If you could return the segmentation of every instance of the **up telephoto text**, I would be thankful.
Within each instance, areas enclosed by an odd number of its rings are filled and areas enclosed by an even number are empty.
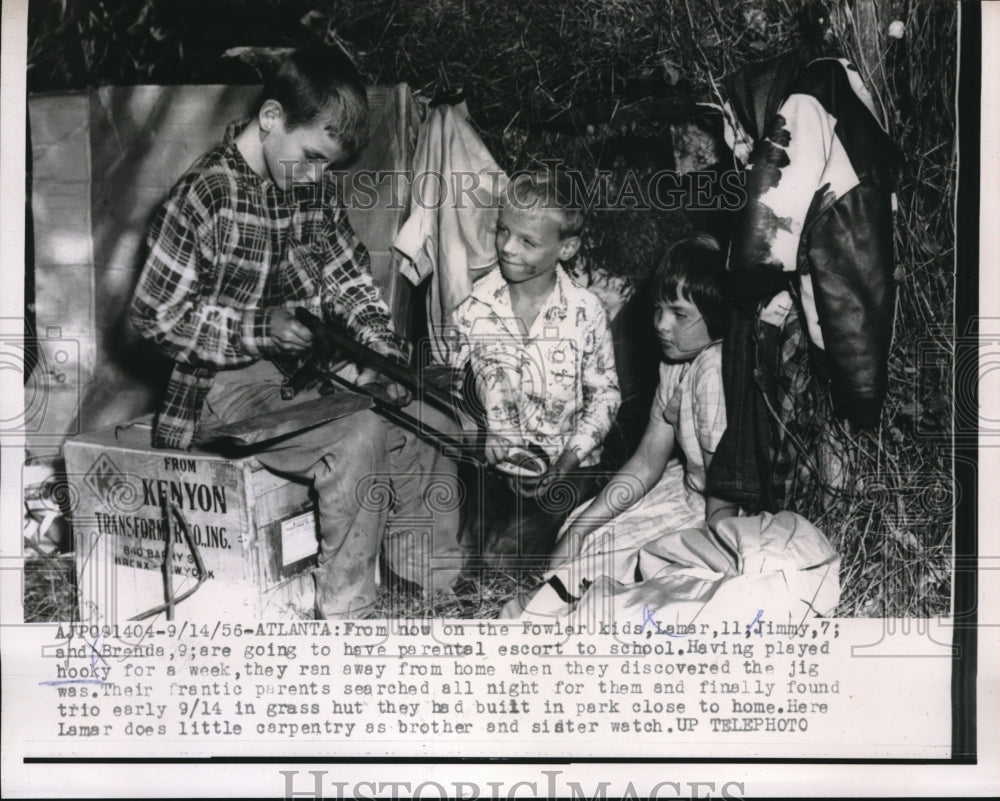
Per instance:
[[[669,741],[700,733],[802,733],[823,725],[847,688],[829,674],[828,661],[842,655],[838,626],[824,621],[782,625],[785,635],[767,634],[769,620],[759,615],[743,624],[736,620],[695,624],[690,635],[663,636],[648,621],[608,624],[609,634],[580,638],[571,626],[542,624],[410,622],[405,635],[383,623],[238,624],[143,626],[59,626],[56,642],[44,649],[53,669],[38,683],[52,688],[52,734],[54,738],[158,737],[355,738],[398,740],[427,735],[515,740],[519,734],[596,735],[623,741],[636,733],[654,733]]]

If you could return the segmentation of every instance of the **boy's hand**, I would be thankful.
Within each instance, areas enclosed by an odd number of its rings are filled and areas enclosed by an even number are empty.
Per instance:
[[[269,311],[268,322],[271,339],[276,349],[283,353],[293,354],[305,351],[312,343],[312,334],[310,330],[296,319],[292,310],[284,308],[276,308]]]
[[[503,435],[487,432],[484,446],[485,458],[490,465],[494,465],[505,460],[510,449],[516,445],[517,443]]]
[[[370,390],[377,387],[376,392],[381,395],[389,402],[398,407],[408,406],[412,399],[412,395],[406,387],[383,376],[370,368],[366,368],[360,373],[356,382],[359,386],[366,387]]]

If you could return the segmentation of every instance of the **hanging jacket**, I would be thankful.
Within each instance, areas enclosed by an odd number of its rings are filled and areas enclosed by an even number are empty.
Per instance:
[[[787,477],[776,468],[790,457],[781,444],[790,404],[780,393],[801,390],[801,370],[781,360],[805,358],[806,344],[797,345],[800,322],[808,330],[815,372],[829,380],[836,411],[858,425],[876,425],[886,389],[893,303],[891,199],[888,174],[897,152],[875,120],[858,74],[842,61],[823,59],[804,66],[794,53],[766,61],[749,64],[729,81],[729,97],[724,112],[734,153],[753,151],[746,184],[747,202],[733,238],[726,292],[735,306],[723,351],[723,373],[729,424],[712,461],[707,480],[709,494],[734,501],[750,511],[782,509]]]
[[[747,206],[733,241],[730,270],[750,276],[780,272],[796,274],[807,330],[821,362],[818,372],[829,376],[835,413],[859,426],[876,426],[887,389],[888,363],[895,295],[893,274],[891,174],[899,153],[873,115],[871,100],[856,71],[844,60],[820,59],[803,68],[754,151],[747,182]],[[764,306],[760,319],[779,321],[787,300],[779,299]]]
[[[500,194],[505,188],[507,179],[467,119],[467,108],[461,106],[442,105],[431,109],[420,128],[414,155],[411,213],[391,244],[401,255],[400,271],[415,285],[433,276],[427,299],[428,323],[433,360],[439,364],[448,364],[448,350],[441,331],[449,315],[469,294],[475,280],[490,271],[497,263],[495,236]]]

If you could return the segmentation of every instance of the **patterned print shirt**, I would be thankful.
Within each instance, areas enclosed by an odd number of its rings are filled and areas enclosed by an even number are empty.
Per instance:
[[[389,311],[371,275],[368,254],[351,227],[332,176],[328,172],[319,185],[297,185],[285,192],[253,171],[236,148],[235,140],[246,121],[230,124],[223,144],[201,157],[175,185],[148,233],[148,256],[132,301],[131,318],[137,329],[176,362],[155,425],[154,446],[184,448],[191,444],[204,401],[218,370],[242,367],[262,358],[270,358],[287,373],[295,368],[295,360],[282,356],[273,348],[268,323],[270,309],[303,307],[327,319],[338,318],[354,332],[359,341],[386,355],[405,361],[405,345],[393,331]]]
[[[559,266],[555,286],[524,337],[515,319],[509,289],[498,267],[474,284],[472,294],[455,309],[452,328],[447,332],[453,367],[462,368],[468,361],[479,389],[488,431],[532,443],[544,449],[553,463],[566,449],[574,452],[583,467],[596,464],[620,401],[612,339],[605,310],[595,295],[575,284]]]

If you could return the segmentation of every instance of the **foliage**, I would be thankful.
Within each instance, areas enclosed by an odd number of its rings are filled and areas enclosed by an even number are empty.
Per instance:
[[[51,556],[36,552],[32,557],[25,560],[24,579],[25,585],[23,602],[24,608],[24,619],[25,623],[71,621],[77,619],[77,605],[75,595],[75,567],[72,555]]]

